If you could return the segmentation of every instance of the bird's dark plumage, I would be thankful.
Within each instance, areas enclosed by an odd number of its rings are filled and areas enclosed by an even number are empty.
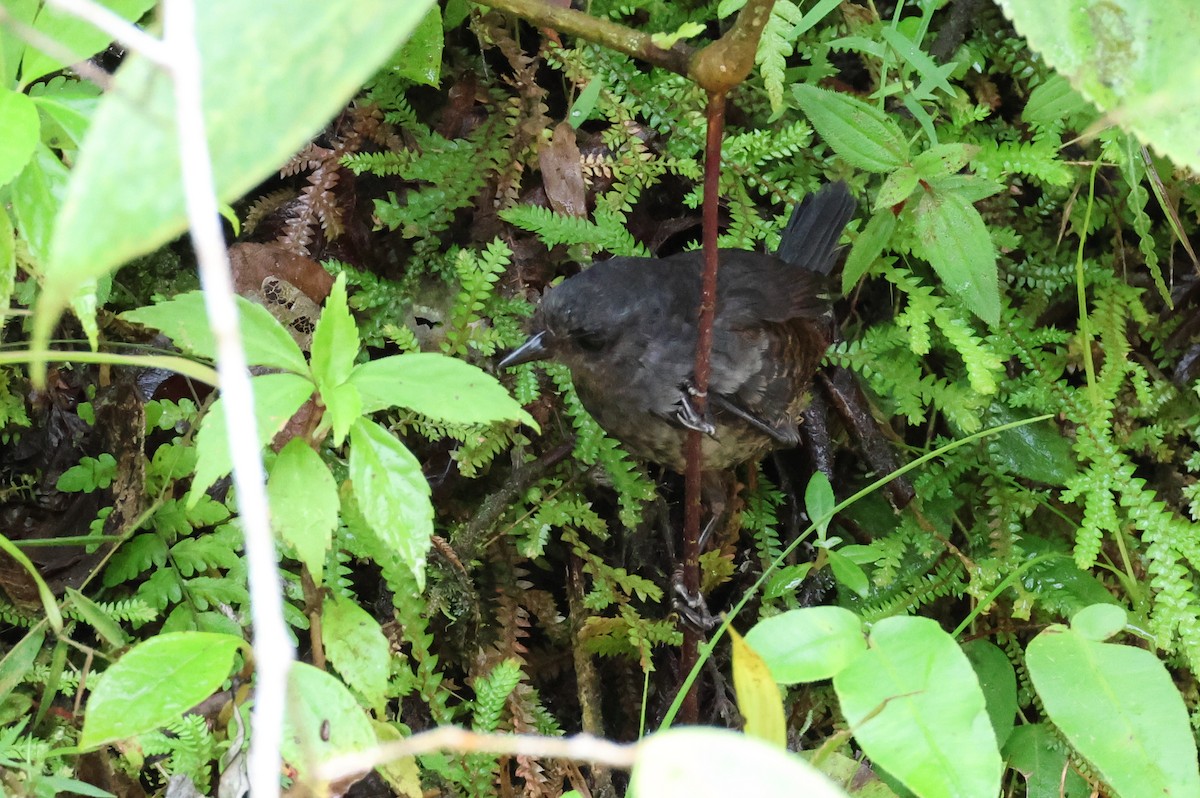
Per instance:
[[[683,471],[682,446],[688,427],[706,431],[703,447],[705,469],[726,468],[777,447],[798,444],[798,419],[807,402],[808,386],[831,340],[832,272],[838,240],[856,205],[844,183],[838,181],[805,198],[787,224],[776,256],[739,250],[721,250],[711,364],[708,415],[699,418],[691,394],[703,255],[698,250],[660,259],[618,257],[595,264],[546,293],[535,315],[531,339],[500,362],[502,367],[549,357],[568,365],[582,403],[607,432],[622,442],[632,454]]]

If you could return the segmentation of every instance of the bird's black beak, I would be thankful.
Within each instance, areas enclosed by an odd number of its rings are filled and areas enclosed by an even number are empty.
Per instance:
[[[543,359],[547,356],[548,352],[543,340],[547,333],[543,330],[529,337],[527,341],[519,347],[511,352],[499,362],[497,368],[502,369]]]

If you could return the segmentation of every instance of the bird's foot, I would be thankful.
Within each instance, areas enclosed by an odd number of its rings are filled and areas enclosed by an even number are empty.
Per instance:
[[[719,623],[719,619],[713,616],[709,610],[703,596],[698,593],[689,593],[683,582],[683,575],[681,570],[676,570],[672,577],[672,605],[674,610],[680,618],[682,623],[702,633],[707,633],[716,627]]]
[[[699,431],[716,440],[715,427],[708,412],[701,414],[693,403],[692,398],[700,395],[690,381],[684,383],[681,387],[681,394],[677,403],[678,409],[675,413],[675,418],[683,427]]]

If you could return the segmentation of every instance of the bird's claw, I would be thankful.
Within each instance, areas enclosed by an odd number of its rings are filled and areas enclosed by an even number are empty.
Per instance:
[[[678,402],[678,409],[675,413],[676,420],[686,428],[696,430],[716,440],[716,428],[707,412],[702,415],[691,401],[691,397],[700,396],[699,391],[689,382],[681,386],[683,393]]]
[[[709,610],[702,595],[689,593],[683,583],[682,572],[677,570],[672,576],[672,605],[682,623],[700,632],[706,633],[715,628],[719,623],[719,619],[713,616]]]

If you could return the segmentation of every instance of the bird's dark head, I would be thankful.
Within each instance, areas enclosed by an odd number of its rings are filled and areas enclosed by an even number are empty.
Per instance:
[[[503,368],[544,359],[553,359],[574,366],[602,355],[616,346],[646,301],[640,287],[615,278],[614,270],[621,270],[620,258],[594,265],[546,292],[533,318],[530,336],[525,343],[507,355],[498,365]]]

